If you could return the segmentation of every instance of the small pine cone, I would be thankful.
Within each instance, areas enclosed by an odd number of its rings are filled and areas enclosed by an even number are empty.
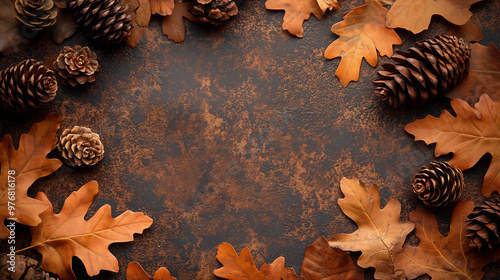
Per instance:
[[[217,26],[228,20],[233,16],[238,15],[238,8],[234,0],[192,0],[187,2],[191,2],[189,10],[200,22]]]
[[[468,233],[466,235],[470,240],[469,246],[474,249],[478,250],[485,249],[491,249],[500,245],[500,200],[496,199],[492,201],[485,201],[482,205],[475,207],[473,212],[468,215],[467,226]]]
[[[118,44],[131,35],[131,30],[133,27],[131,12],[128,5],[124,3],[124,0],[70,0],[69,5],[68,5],[73,14],[75,21],[82,27],[84,32],[92,37],[92,39],[97,41],[104,45],[113,44]]]
[[[407,52],[399,51],[391,57],[396,63],[383,65],[384,70],[378,71],[379,78],[374,81],[376,88],[374,94],[391,105],[396,108],[403,104],[408,103],[415,105],[420,105],[439,95],[443,95],[449,90],[460,82],[469,73],[469,61],[471,53],[470,47],[462,38],[446,35],[441,35],[434,38],[417,43],[415,47],[410,48]]]
[[[464,187],[464,181],[462,171],[446,162],[439,162],[435,161],[426,166],[421,167],[419,172],[414,176],[413,191],[427,206],[436,207],[445,206],[455,202],[460,198],[462,190]]]
[[[0,105],[8,111],[17,112],[27,111],[34,108],[40,107],[41,105],[54,99],[58,88],[57,81],[52,70],[47,69],[41,62],[36,62],[35,60],[29,59],[13,65],[4,70],[0,71]]]
[[[15,16],[22,24],[26,26],[30,29],[34,31],[38,31],[55,24],[57,15],[57,7],[53,1],[54,0],[16,0],[14,6],[14,12]]]
[[[81,85],[87,82],[91,83],[95,81],[95,72],[100,71],[100,66],[98,62],[96,53],[91,51],[88,47],[82,47],[78,45],[73,47],[65,46],[54,63],[53,62],[53,67],[63,83],[68,83],[72,86]]]
[[[0,279],[5,280],[56,280],[45,272],[40,262],[32,258],[22,255],[16,254],[13,260],[7,254],[3,254],[0,258],[0,271],[2,272],[2,276],[0,276]],[[14,271],[8,270],[14,263]]]
[[[92,132],[89,128],[77,126],[75,126],[71,129],[65,129],[59,139],[58,149],[68,165],[73,166],[90,166],[94,165],[102,159],[104,154],[104,148],[101,142],[98,134]]]

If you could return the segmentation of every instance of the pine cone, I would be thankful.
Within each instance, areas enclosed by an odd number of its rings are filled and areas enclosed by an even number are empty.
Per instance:
[[[414,175],[413,191],[427,206],[436,207],[445,206],[455,202],[460,198],[462,190],[464,187],[464,181],[462,171],[446,162],[440,162],[434,161],[427,166],[423,166],[418,173]]]
[[[199,21],[205,23],[213,25],[219,25],[228,20],[233,16],[238,15],[238,8],[234,0],[193,0],[184,2],[191,2],[189,10],[192,14],[196,16]]]
[[[93,166],[103,158],[104,148],[101,142],[98,134],[92,132],[89,128],[77,126],[75,126],[71,129],[65,129],[60,137],[59,141],[58,148],[67,164],[71,166]]]
[[[54,99],[58,88],[56,79],[53,71],[48,69],[40,62],[31,59],[25,60],[17,64],[12,65],[8,68],[0,71],[0,103],[6,110],[15,112],[28,111]]]
[[[479,250],[484,249],[492,249],[500,244],[500,200],[497,199],[492,201],[485,201],[482,205],[475,207],[473,212],[468,215],[467,225],[468,234],[465,235],[470,239],[469,247]]]
[[[16,0],[14,5],[15,7],[14,12],[15,16],[19,21],[30,29],[34,31],[38,31],[55,24],[57,15],[57,7],[53,1],[54,0]]]
[[[84,32],[89,35],[95,40],[105,45],[110,44],[118,44],[120,43],[131,34],[131,30],[133,26],[131,12],[128,5],[124,4],[124,0],[70,0],[69,7],[73,14],[75,21],[82,27]]]
[[[417,43],[415,47],[410,48],[407,52],[399,51],[391,57],[396,63],[383,65],[384,70],[378,72],[379,78],[374,81],[376,88],[374,94],[380,97],[381,100],[388,101],[390,105],[397,107],[407,102],[416,105],[420,105],[433,98],[439,94],[442,95],[461,81],[467,74],[469,70],[469,61],[471,53],[470,47],[463,39],[447,35],[441,35],[432,39]]]
[[[54,69],[63,82],[71,84],[72,86],[81,85],[87,82],[91,83],[95,81],[95,72],[100,71],[100,66],[98,63],[96,53],[91,51],[88,47],[82,47],[78,45],[73,47],[65,46],[53,65]]]
[[[49,275],[49,274],[45,272],[40,262],[27,256],[21,255],[16,254],[13,260],[4,253],[0,259],[0,271],[3,273],[0,275],[0,279],[5,280],[56,280]],[[13,272],[7,269],[14,265],[15,271]]]

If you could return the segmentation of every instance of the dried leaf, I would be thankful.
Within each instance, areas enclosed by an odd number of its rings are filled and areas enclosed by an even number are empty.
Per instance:
[[[57,16],[57,20],[55,24],[51,27],[50,27],[52,39],[58,44],[60,44],[66,39],[72,36],[78,29],[78,25],[75,21],[72,14],[66,9],[58,8]]]
[[[173,10],[172,14],[164,17],[162,25],[164,35],[167,35],[168,39],[172,40],[175,42],[183,42],[185,38],[185,23],[183,17],[196,22],[196,18],[188,11],[189,4],[187,3],[179,2],[179,0],[175,0],[175,7]]]
[[[129,46],[133,48],[139,43],[143,36],[146,29],[149,25],[150,20],[151,16],[151,8],[149,0],[126,0],[126,3],[129,3],[129,9],[133,10],[132,17],[133,21],[133,28],[131,31],[131,35],[125,39],[125,43]]]
[[[330,10],[336,9],[339,9],[339,5],[337,1],[338,0],[317,0],[317,2],[323,13],[324,14],[328,8]]]
[[[60,213],[54,215],[52,206],[40,215],[42,221],[37,227],[31,227],[32,242],[30,248],[34,248],[43,255],[42,264],[46,271],[58,274],[61,279],[76,279],[72,269],[72,258],[75,256],[81,259],[86,268],[88,275],[93,276],[98,274],[100,270],[119,271],[118,261],[107,248],[112,243],[133,241],[133,233],[141,233],[152,224],[152,219],[142,213],[127,211],[113,219],[111,215],[111,207],[107,205],[102,206],[88,222],[84,218],[90,206],[98,193],[98,185],[97,181],[91,181],[69,196],[66,200]],[[49,203],[48,199],[43,192],[39,192],[36,198],[44,202]]]
[[[482,0],[397,0],[393,5],[387,16],[387,26],[391,28],[404,28],[416,34],[428,28],[432,15],[440,15],[450,22],[456,25],[463,25],[469,20],[472,14],[469,10],[471,5]]]
[[[151,9],[151,13],[154,14],[158,14],[162,16],[164,16],[171,15],[174,9],[175,4],[173,0],[150,0]]]
[[[304,21],[309,19],[311,14],[314,14],[320,21],[323,15],[326,10],[322,10],[317,0],[267,0],[265,4],[266,9],[271,10],[285,10],[285,13],[282,26],[283,30],[287,30],[289,33],[298,37],[303,37],[304,31],[302,26]],[[322,2],[333,2],[327,0]]]
[[[335,73],[339,79],[342,86],[346,87],[350,81],[357,81],[359,78],[359,71],[363,57],[374,68],[377,63],[377,49],[381,55],[385,55],[389,57],[393,55],[392,45],[401,44],[401,40],[394,30],[390,29],[385,26],[385,17],[388,11],[375,0],[368,0],[366,5],[361,6],[354,9],[344,16],[344,20],[332,26],[332,32],[340,36],[339,38],[329,45],[324,54],[325,58],[332,59],[340,56],[342,58],[338,68]]]
[[[448,31],[448,35],[452,35],[463,39],[468,42],[478,42],[482,40],[484,36],[482,31],[470,20],[465,24],[460,26],[456,25],[453,25]]]
[[[302,264],[300,269],[302,278],[306,280],[338,279],[339,280],[356,280],[363,279],[364,275],[363,270],[354,263],[351,258],[349,253],[347,253],[337,248],[331,248],[329,245],[327,240],[322,236],[311,245],[307,246]]]
[[[128,264],[127,269],[127,280],[176,280],[176,278],[172,277],[169,272],[166,268],[162,267],[156,271],[154,277],[149,277],[149,275],[145,272],[140,264],[132,262]]]
[[[27,190],[37,179],[48,175],[56,171],[63,163],[57,159],[47,159],[46,156],[53,148],[57,141],[56,134],[61,122],[60,116],[56,114],[50,114],[44,121],[33,125],[28,133],[21,136],[18,150],[14,149],[13,141],[10,135],[5,135],[0,145],[0,164],[1,168],[0,179],[0,219],[2,223],[0,227],[0,238],[4,239],[8,237],[10,232],[5,226],[3,222],[6,218],[10,218],[17,219],[16,222],[31,226],[36,226],[42,221],[38,215],[50,207],[50,203],[28,197]],[[11,216],[8,207],[10,200],[8,181],[14,182],[15,188],[15,209]],[[8,173],[9,170],[15,170],[15,175],[11,176]]]
[[[482,279],[483,273],[482,268],[489,263],[498,261],[500,258],[500,248],[487,253],[480,253],[469,248],[469,241],[465,236],[467,215],[473,211],[474,203],[470,201],[461,201],[456,205],[452,214],[449,233],[446,237],[441,236],[435,216],[426,208],[420,206],[410,214],[410,220],[415,223],[415,233],[419,240],[419,247],[414,247],[408,244],[404,245],[402,253],[398,254],[397,259],[397,266],[405,271],[407,275],[411,280],[427,273],[433,280],[468,279],[466,280]]]
[[[264,264],[259,271],[255,265],[249,249],[247,248],[242,249],[239,256],[232,246],[226,242],[219,244],[218,249],[217,258],[224,267],[214,270],[214,274],[219,277],[230,280],[241,280],[245,279],[254,280],[298,280],[300,279],[295,273],[293,269],[284,267],[284,258],[282,257],[277,258],[272,264]]]
[[[468,103],[459,99],[453,99],[450,104],[458,117],[454,117],[449,111],[444,110],[439,118],[428,116],[424,119],[413,122],[405,126],[405,130],[409,133],[414,135],[416,140],[423,140],[427,144],[436,143],[435,152],[436,156],[444,155],[450,153],[455,153],[449,163],[462,170],[468,169],[475,165],[484,154],[489,153],[492,155],[491,163],[483,181],[482,192],[484,196],[488,197],[495,191],[500,192],[500,101],[495,103],[490,99],[488,95],[482,95],[478,103],[475,104],[475,109],[468,105]]]
[[[30,41],[23,35],[22,25],[15,19],[14,14],[14,0],[0,0],[0,53],[3,53],[4,55],[9,54],[15,52],[19,50]]]
[[[358,230],[350,234],[338,234],[329,239],[330,246],[335,247],[348,251],[361,251],[362,253],[358,260],[358,265],[364,268],[371,267],[375,267],[375,279],[405,279],[404,271],[396,268],[394,263],[395,257],[401,250],[406,237],[414,228],[413,223],[404,223],[400,222],[400,217],[401,205],[397,200],[391,199],[383,209],[380,209],[380,196],[377,185],[373,185],[367,190],[364,185],[360,183],[358,179],[354,179],[342,178],[340,186],[345,198],[339,199],[338,203],[343,212],[358,225]]]
[[[472,104],[477,102],[481,94],[487,94],[495,101],[500,101],[500,52],[495,45],[491,44],[487,47],[476,43],[471,45],[472,51],[470,62],[470,73],[464,78],[465,79],[445,95],[450,98],[459,98],[467,101]]]
[[[396,0],[377,0],[380,4],[384,6],[387,5],[393,5]]]

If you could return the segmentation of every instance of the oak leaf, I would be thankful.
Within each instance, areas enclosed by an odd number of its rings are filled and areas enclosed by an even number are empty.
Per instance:
[[[358,265],[364,268],[371,267],[375,267],[375,279],[405,279],[404,271],[396,268],[394,263],[396,255],[402,250],[402,246],[407,235],[412,231],[414,227],[413,223],[406,223],[400,222],[400,217],[401,205],[396,199],[391,199],[382,210],[380,207],[380,196],[377,185],[373,185],[367,190],[363,184],[357,179],[342,178],[340,185],[341,189],[345,197],[337,201],[343,212],[358,225],[358,230],[350,234],[338,234],[329,239],[330,246],[339,248],[346,251],[361,251],[362,253],[358,260]]]
[[[151,8],[151,13],[154,14],[158,14],[162,16],[164,16],[171,15],[174,9],[175,4],[173,0],[149,0]]]
[[[463,81],[453,88],[446,96],[450,98],[459,98],[473,103],[477,102],[481,94],[487,94],[495,101],[500,101],[500,52],[496,46],[492,44],[486,47],[476,43],[471,45],[470,71]]]
[[[129,46],[133,48],[139,43],[143,36],[145,31],[149,25],[150,20],[151,16],[151,8],[149,0],[126,0],[125,3],[129,5],[129,10],[133,11],[132,14],[132,19],[133,27],[130,35],[125,39],[125,43]]]
[[[2,222],[0,228],[0,238],[4,239],[9,236],[10,230],[6,228],[3,222],[6,218],[13,218],[19,223],[31,226],[36,226],[42,221],[38,215],[45,211],[50,205],[50,203],[29,197],[27,193],[28,189],[37,179],[48,175],[56,171],[63,164],[59,159],[47,159],[46,156],[53,148],[57,141],[56,134],[61,122],[61,117],[56,114],[50,114],[43,122],[32,125],[28,134],[23,134],[20,139],[18,150],[15,150],[13,141],[10,135],[6,135],[0,143],[0,219]],[[14,186],[15,190],[15,196],[13,197],[9,194],[9,181],[14,184],[10,186]],[[9,202],[14,203],[15,210],[11,213],[8,208]],[[15,170],[15,175],[9,175],[9,170]],[[15,200],[11,201],[10,198],[15,198]]]
[[[42,264],[45,270],[59,275],[60,279],[76,279],[72,269],[72,260],[73,256],[79,257],[86,268],[88,275],[93,276],[99,274],[99,270],[107,270],[117,272],[119,268],[118,261],[107,248],[112,243],[133,241],[133,233],[141,233],[153,223],[152,219],[142,213],[127,211],[113,219],[111,215],[111,207],[107,205],[102,206],[90,220],[83,219],[98,192],[98,183],[94,180],[82,186],[78,191],[72,193],[66,200],[59,214],[54,214],[52,206],[40,215],[42,221],[37,227],[31,227],[32,242],[30,248],[34,248],[43,255]],[[48,199],[43,192],[39,192],[36,198],[44,202],[49,203]]]
[[[53,41],[60,45],[64,40],[74,35],[74,34],[78,29],[78,25],[74,19],[72,13],[66,8],[60,8],[59,6],[57,13],[57,19],[54,25],[50,27],[51,35]]]
[[[282,26],[283,30],[287,30],[289,33],[298,37],[303,37],[304,33],[303,24],[304,21],[309,19],[311,14],[320,20],[321,20],[326,9],[325,7],[338,9],[338,5],[337,1],[325,0],[268,0],[264,3],[267,10],[285,10],[285,13]],[[320,1],[323,4],[319,4]]]
[[[447,34],[450,35],[455,36],[458,38],[462,38],[467,42],[478,42],[482,40],[484,36],[482,31],[470,20],[466,22],[466,24],[458,26],[459,25],[454,25],[448,30]]]
[[[246,279],[251,280],[298,280],[300,279],[295,273],[293,269],[284,267],[284,258],[282,257],[277,258],[273,263],[263,265],[260,270],[257,269],[254,262],[249,249],[247,248],[242,249],[239,256],[230,244],[223,242],[218,247],[217,258],[224,267],[214,270],[214,274],[219,277],[230,280],[242,280]]]
[[[171,14],[164,17],[162,24],[163,34],[167,35],[168,39],[172,40],[175,42],[183,42],[185,38],[185,26],[184,17],[192,21],[197,21],[194,15],[188,11],[189,5],[188,3],[179,2],[179,0],[175,0],[175,6]]]
[[[415,222],[415,234],[419,240],[419,245],[415,247],[408,244],[405,244],[401,253],[397,255],[397,266],[405,271],[410,280],[416,278],[427,273],[434,280],[465,279],[470,280],[481,279],[484,273],[482,270],[484,266],[492,262],[497,262],[500,258],[500,248],[489,252],[478,252],[469,248],[469,240],[465,237],[467,224],[466,225],[467,215],[473,211],[474,203],[470,201],[461,201],[455,207],[451,217],[449,234],[445,237],[441,236],[436,219],[433,213],[427,208],[420,206],[410,214],[410,221]]]
[[[387,11],[377,0],[368,0],[365,5],[355,8],[344,16],[344,20],[332,26],[331,31],[340,36],[339,38],[329,45],[324,54],[325,58],[332,59],[341,56],[341,61],[335,73],[339,79],[342,86],[346,87],[350,81],[357,81],[359,77],[360,66],[363,58],[374,68],[377,63],[377,49],[381,56],[385,55],[389,57],[393,55],[392,45],[401,44],[401,40],[394,30],[390,29],[385,26],[385,18]]]
[[[22,25],[14,16],[14,0],[0,0],[0,53],[3,53],[4,55],[12,53],[17,51],[26,45],[30,41],[23,34],[23,29]],[[25,33],[28,35],[31,33]]]
[[[387,26],[391,28],[404,28],[416,34],[428,28],[432,15],[440,15],[450,22],[456,25],[464,25],[470,18],[472,14],[469,10],[471,5],[482,0],[397,0],[392,6],[392,7],[387,15]]]
[[[436,143],[435,152],[436,156],[444,155],[450,153],[455,153],[449,163],[462,170],[470,168],[476,164],[482,156],[488,153],[492,155],[492,160],[484,179],[482,187],[482,194],[488,198],[495,191],[500,192],[500,101],[495,103],[490,99],[488,95],[482,95],[479,101],[473,109],[466,101],[458,99],[452,99],[451,105],[457,116],[455,117],[444,109],[439,119],[429,115],[424,119],[415,121],[405,126],[405,130],[409,133],[414,135],[416,140],[423,140],[427,144]]]
[[[176,278],[172,277],[167,269],[163,267],[159,268],[155,273],[153,277],[150,277],[144,270],[141,265],[137,263],[132,262],[128,264],[127,269],[127,280],[176,280]]]
[[[337,0],[317,0],[317,2],[321,9],[323,13],[323,15],[326,11],[327,10],[339,9],[339,5]]]
[[[305,280],[320,280],[327,279],[350,280],[356,280],[363,279],[364,275],[363,270],[352,261],[350,254],[339,249],[330,247],[327,240],[322,236],[311,245],[307,246],[302,264],[300,269],[301,277]]]

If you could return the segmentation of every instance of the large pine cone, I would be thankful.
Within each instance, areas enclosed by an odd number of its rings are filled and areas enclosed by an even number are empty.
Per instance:
[[[443,95],[462,80],[467,74],[469,70],[469,61],[471,53],[470,47],[463,39],[447,35],[441,35],[434,38],[417,43],[415,47],[410,48],[407,52],[399,51],[391,57],[396,63],[383,65],[384,70],[378,72],[379,78],[374,81],[376,88],[374,94],[378,96],[384,101],[388,101],[390,105],[397,107],[405,103],[411,103],[414,105],[420,105],[433,98],[439,94]]]
[[[183,2],[191,2],[189,10],[192,14],[196,16],[199,21],[205,23],[213,25],[219,25],[228,20],[233,16],[238,15],[238,8],[234,0],[191,0]]]
[[[85,33],[89,35],[95,40],[105,45],[110,44],[118,44],[131,35],[131,30],[133,26],[131,12],[128,5],[124,4],[124,0],[70,0],[69,7],[73,14],[75,20],[83,29]]]
[[[466,235],[470,240],[469,246],[474,249],[481,250],[481,248],[492,249],[495,247],[500,245],[500,200],[497,199],[492,201],[485,201],[482,205],[475,207],[473,212],[468,215],[467,225],[468,234]]]
[[[36,108],[47,102],[53,100],[56,95],[58,87],[54,72],[45,67],[41,62],[36,62],[35,60],[29,59],[13,65],[4,70],[0,71],[0,106],[7,110],[16,112],[27,111],[31,109]]]
[[[98,134],[92,132],[89,128],[77,126],[75,126],[71,129],[65,129],[59,139],[58,149],[68,165],[73,166],[90,166],[94,165],[102,159],[104,154],[104,148],[101,142]]]
[[[16,0],[14,5],[15,7],[14,12],[16,19],[17,19],[31,30],[36,31],[41,30],[54,24],[55,24],[57,15],[57,7],[53,1],[54,0]]]
[[[100,66],[98,62],[96,53],[91,51],[88,47],[82,47],[77,45],[73,47],[66,46],[59,55],[55,62],[54,60],[53,66],[56,72],[62,79],[63,83],[68,83],[73,86],[85,84],[87,82],[91,83],[95,81],[95,72],[100,71]]]
[[[462,171],[446,162],[440,162],[434,161],[427,166],[423,166],[420,170],[414,177],[413,190],[424,203],[429,206],[434,207],[446,206],[447,205],[455,202],[460,198],[462,190],[464,187],[464,181]]]
[[[40,262],[27,256],[21,255],[16,254],[13,260],[7,254],[3,254],[0,260],[0,279],[3,280],[56,280],[45,272]],[[13,272],[7,269],[15,263],[15,271]]]

